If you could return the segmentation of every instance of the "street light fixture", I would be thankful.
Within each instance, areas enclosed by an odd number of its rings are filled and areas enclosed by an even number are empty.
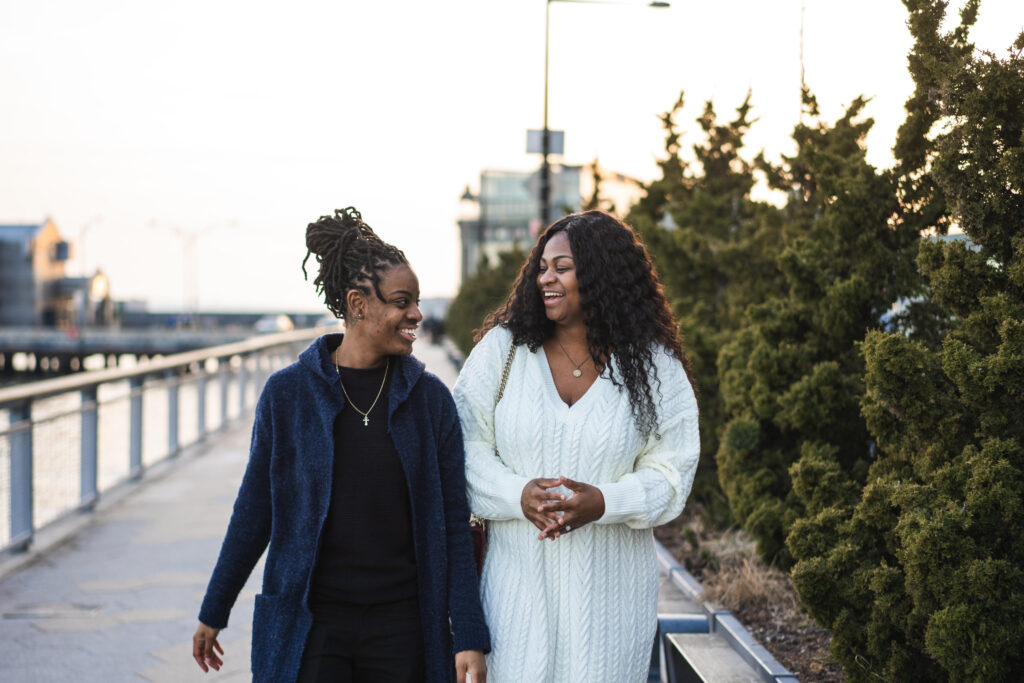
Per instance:
[[[550,164],[548,159],[550,152],[550,132],[548,124],[548,86],[549,48],[549,27],[550,7],[553,2],[568,2],[584,4],[625,5],[640,6],[636,3],[620,2],[613,0],[546,0],[545,31],[544,82],[543,122],[541,146],[542,160],[540,183],[540,224],[539,229],[543,230],[550,222],[550,202],[551,180]],[[662,9],[670,7],[670,2],[652,1],[647,3],[646,7]]]

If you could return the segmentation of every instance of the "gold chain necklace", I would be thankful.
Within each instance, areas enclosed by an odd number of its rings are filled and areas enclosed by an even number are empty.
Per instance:
[[[560,341],[556,337],[556,341],[565,355],[575,367],[573,371],[572,370],[572,375],[577,378],[581,377],[582,373],[581,366],[586,363],[587,357],[577,365],[568,353],[565,348]]]
[[[357,407],[347,393],[341,378],[340,367],[336,363],[335,366],[343,393],[349,405],[361,415],[363,416],[363,426],[369,426],[369,413],[373,410],[381,395],[386,381],[389,368],[390,359],[386,357],[386,363],[384,376],[377,394],[371,406],[364,412]]]

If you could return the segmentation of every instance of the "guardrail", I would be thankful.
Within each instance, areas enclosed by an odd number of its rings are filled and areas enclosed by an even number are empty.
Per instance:
[[[659,614],[659,623],[655,646],[659,665],[658,672],[661,681],[668,683],[715,680],[701,674],[701,659],[710,660],[718,667],[728,667],[728,658],[736,656],[750,668],[751,675],[766,683],[797,683],[797,677],[777,661],[765,647],[756,640],[730,611],[703,599],[703,587],[672,555],[664,546],[656,542],[657,559],[661,569],[681,592],[702,608],[702,612],[678,614]],[[702,636],[716,635],[721,637],[722,648],[728,647],[728,652],[718,648],[705,637],[694,640],[687,637],[694,635]],[[726,680],[749,680],[741,675],[732,675]]]
[[[178,454],[183,448],[199,442],[210,432],[224,428],[233,420],[248,413],[269,374],[294,360],[299,348],[324,330],[306,329],[256,337],[243,341],[143,361],[133,368],[115,368],[79,373],[0,389],[0,552],[26,550],[38,529],[73,512],[92,509],[103,492],[127,481],[139,479],[147,467]]]

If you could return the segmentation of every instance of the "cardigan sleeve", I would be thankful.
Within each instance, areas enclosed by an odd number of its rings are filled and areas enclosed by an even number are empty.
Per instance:
[[[448,563],[447,587],[454,653],[467,650],[490,651],[490,638],[481,603],[469,525],[469,509],[466,496],[463,441],[456,409],[446,388],[440,388],[444,395],[442,415],[443,429],[438,454],[443,500]]]
[[[199,613],[199,621],[208,626],[219,629],[227,626],[230,611],[253,569],[266,548],[270,537],[272,511],[271,507],[270,468],[273,438],[271,425],[270,390],[272,381],[268,381],[257,403],[251,441],[249,461],[240,488],[224,540]]]
[[[496,438],[494,421],[495,401],[501,375],[512,340],[511,332],[500,326],[488,332],[470,353],[457,380],[453,393],[461,422],[466,454],[466,474],[470,507],[473,513],[483,518],[496,520],[525,519],[520,503],[523,489],[531,479],[516,473],[506,466],[495,453]]]
[[[661,397],[658,403],[658,439],[652,434],[636,461],[633,472],[626,474],[616,481],[598,485],[605,499],[605,514],[595,522],[601,524],[623,523],[633,528],[647,528],[666,523],[680,514],[688,496],[696,470],[700,449],[698,423],[698,408],[692,387],[681,364],[673,357],[668,357],[663,349],[656,352],[656,359]]]

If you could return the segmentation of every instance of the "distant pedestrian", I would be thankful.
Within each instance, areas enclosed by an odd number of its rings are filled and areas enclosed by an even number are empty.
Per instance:
[[[482,577],[484,609],[493,638],[493,650],[487,658],[491,682],[543,681],[548,682],[626,683],[646,681],[656,626],[658,584],[652,527],[673,520],[682,510],[692,483],[699,455],[698,410],[676,326],[646,250],[627,226],[604,212],[590,211],[561,218],[540,235],[506,302],[485,320],[484,334],[467,359],[454,391],[465,435],[470,507],[487,522],[488,542]]]
[[[252,637],[252,680],[261,682],[410,681],[450,682],[456,672],[461,683],[471,673],[473,683],[486,681],[485,653],[491,645],[479,598],[465,489],[463,444],[457,413],[449,390],[410,353],[420,320],[418,280],[401,250],[383,242],[351,207],[310,224],[306,233],[307,257],[315,255],[319,270],[314,283],[331,311],[346,322],[346,333],[321,336],[293,364],[270,377],[257,404],[249,461],[220,554],[200,610],[192,655],[204,671],[222,666],[218,632],[227,625],[230,610],[258,559],[267,550],[262,589],[255,602]]]
[[[422,326],[432,344],[439,344],[444,334],[445,329],[443,320],[429,315],[423,322]]]

